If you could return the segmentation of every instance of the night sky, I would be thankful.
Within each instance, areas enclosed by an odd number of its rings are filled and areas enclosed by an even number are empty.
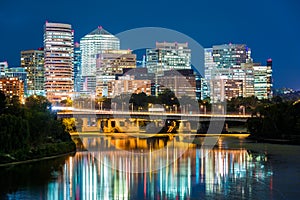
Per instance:
[[[280,0],[276,1],[266,0],[259,0],[243,1],[239,0],[215,1],[204,0],[182,1],[175,0],[171,1],[153,0],[149,1],[141,0],[128,1],[94,0],[74,0],[70,1],[56,0],[46,1],[24,0],[0,0],[0,61],[8,61],[10,66],[19,66],[20,50],[36,49],[43,46],[43,26],[46,20],[53,22],[71,23],[75,32],[75,41],[79,41],[81,37],[95,29],[100,25],[113,34],[139,27],[162,27],[172,29],[188,35],[205,47],[210,47],[214,45],[228,43],[246,43],[252,50],[252,56],[255,62],[265,63],[265,59],[273,58],[273,78],[275,87],[289,87],[300,90],[300,66],[299,62],[300,54],[300,2],[296,0]]]

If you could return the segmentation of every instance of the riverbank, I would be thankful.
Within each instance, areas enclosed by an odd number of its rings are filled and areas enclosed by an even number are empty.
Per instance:
[[[76,146],[74,142],[70,140],[70,142],[48,143],[33,148],[27,149],[20,149],[15,151],[8,154],[0,154],[0,167],[11,165],[21,164],[31,162],[37,162],[35,161],[50,159],[68,154],[76,152]]]
[[[246,139],[248,139],[254,142],[261,143],[279,144],[296,145],[300,145],[300,137],[298,136],[291,137],[286,139],[278,138],[259,137],[251,136],[251,135]]]

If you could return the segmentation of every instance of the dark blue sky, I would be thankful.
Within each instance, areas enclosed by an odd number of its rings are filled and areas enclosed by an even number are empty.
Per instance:
[[[19,65],[20,50],[35,49],[43,45],[43,25],[46,21],[71,23],[75,32],[75,40],[79,41],[81,37],[90,32],[100,24],[110,32],[115,34],[129,29],[148,26],[169,28],[184,33],[197,41],[204,47],[210,47],[217,44],[230,43],[246,43],[252,50],[252,56],[256,62],[260,62],[264,64],[266,59],[273,58],[273,74],[275,87],[289,87],[300,90],[300,66],[299,62],[300,54],[300,2],[296,0],[259,0],[243,1],[239,0],[213,1],[205,0],[181,1],[175,0],[171,1],[153,0],[149,1],[141,0],[126,1],[78,0],[67,1],[59,0],[44,1],[26,0],[0,0],[0,61],[7,60],[10,66],[15,66]]]

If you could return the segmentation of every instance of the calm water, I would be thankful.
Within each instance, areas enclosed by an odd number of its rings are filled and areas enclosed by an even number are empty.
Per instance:
[[[181,138],[148,139],[128,139],[122,138],[118,139],[102,137],[98,138],[84,138],[83,143],[92,147],[89,152],[84,151],[78,152],[74,155],[34,163],[1,168],[0,194],[2,199],[77,199],[83,200],[106,199],[296,199],[300,194],[298,187],[300,182],[299,146],[257,144],[249,143],[245,139],[221,138],[214,149],[208,149],[201,146],[201,139],[189,145]]]

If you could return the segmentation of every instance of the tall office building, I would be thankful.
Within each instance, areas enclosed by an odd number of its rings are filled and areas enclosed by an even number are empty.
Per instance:
[[[75,43],[74,48],[74,75],[73,79],[74,85],[74,91],[76,92],[80,92],[81,76],[81,52],[79,43]]]
[[[5,72],[8,68],[8,64],[5,60],[5,62],[0,62],[0,77],[4,77],[5,76]]]
[[[46,96],[49,101],[53,103],[59,103],[60,101],[71,97],[74,87],[72,77],[73,79],[73,32],[72,28],[70,24],[56,23],[50,23],[46,22],[44,28],[44,56],[45,78],[45,88]]]
[[[204,51],[204,59],[205,57],[204,64],[204,76],[201,80],[201,100],[207,99],[210,95],[211,90],[210,89],[210,81],[212,78],[213,73],[216,68],[216,64],[213,60],[213,48],[205,48]]]
[[[267,62],[267,66],[263,66],[259,63],[254,63],[251,57],[251,50],[244,44],[225,44],[223,45],[216,45],[211,48],[205,49],[205,80],[202,81],[202,91],[203,97],[207,94],[209,94],[212,101],[215,102],[229,100],[234,97],[249,97],[254,95],[260,99],[270,99],[272,96],[272,61],[270,58]]]
[[[81,73],[82,77],[83,85],[82,91],[86,91],[95,92],[96,84],[96,64],[97,54],[102,53],[103,50],[119,50],[120,48],[120,42],[118,38],[107,31],[100,26],[99,27],[83,37],[80,41],[80,48],[82,55],[81,59],[82,64]]]
[[[216,62],[216,67],[220,69],[221,68],[230,68],[236,65],[241,65],[241,63],[245,63],[252,62],[251,53],[251,49],[246,46],[248,45],[242,44],[233,44],[229,44],[217,45],[213,46],[213,60],[215,64]]]
[[[116,79],[116,75],[118,74],[122,74],[123,73],[123,69],[132,68],[130,69],[136,68],[136,55],[132,54],[131,50],[105,50],[101,52],[103,53],[98,54],[97,59],[97,68],[96,73],[97,87],[96,92],[97,96],[109,96],[108,86],[108,82]]]
[[[147,67],[149,72],[151,73],[155,73],[158,75],[162,75],[163,71],[174,70],[187,69],[191,69],[191,49],[188,48],[188,43],[179,43],[175,42],[173,43],[163,42],[161,43],[157,42],[156,44],[156,48],[152,49],[147,49],[146,52]]]
[[[270,99],[273,97],[272,88],[273,84],[272,83],[272,59],[268,59],[267,61],[267,65],[265,66],[254,66],[254,88],[255,96],[259,99]]]
[[[45,95],[44,84],[44,50],[41,48],[37,50],[29,50],[21,51],[21,68],[25,69],[27,73],[27,80],[25,84],[27,83],[27,93],[25,89],[25,94],[30,95],[36,94],[39,95]]]
[[[231,44],[215,45],[214,44],[213,48],[209,48],[205,49],[205,80],[202,81],[202,99],[208,97],[208,93],[213,102],[222,101],[226,99],[230,99],[234,97],[243,96],[250,96],[254,94],[253,89],[253,74],[251,69],[252,63],[251,53],[251,49],[244,44],[233,44],[229,43]]]

